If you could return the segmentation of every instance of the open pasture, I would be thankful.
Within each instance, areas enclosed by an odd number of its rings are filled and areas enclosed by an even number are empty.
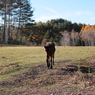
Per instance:
[[[25,93],[30,94],[42,95],[42,93],[48,93],[45,95],[49,95],[52,94],[51,92],[55,93],[55,91],[57,91],[56,93],[58,93],[54,95],[58,95],[60,90],[65,91],[66,91],[66,93],[70,93],[77,90],[78,91],[83,90],[84,89],[86,84],[88,85],[87,87],[89,87],[90,84],[88,83],[92,83],[91,86],[95,83],[95,78],[94,80],[93,74],[86,75],[79,72],[73,73],[64,72],[65,69],[64,68],[68,63],[69,65],[73,63],[75,65],[77,61],[78,63],[83,65],[81,61],[82,60],[88,59],[90,61],[84,64],[86,64],[87,65],[93,61],[94,63],[95,53],[95,47],[79,47],[61,46],[56,46],[55,59],[55,64],[53,69],[51,70],[50,70],[47,68],[45,60],[46,60],[46,53],[44,49],[45,48],[41,46],[37,47],[19,46],[3,46],[5,47],[0,47],[0,92],[2,92],[2,94],[0,95],[14,95],[16,94],[21,95],[25,95]],[[47,90],[49,90],[51,89],[53,90],[48,92]],[[55,87],[56,84],[57,90]],[[85,78],[88,77],[88,79]],[[67,79],[71,78],[70,79],[70,80]],[[8,86],[9,88],[9,89],[7,88]],[[85,89],[87,90],[89,88]],[[33,91],[30,90],[33,89]],[[21,93],[23,94],[18,94]],[[76,85],[77,83],[77,87]],[[69,95],[71,94],[67,94]],[[92,59],[89,59],[90,58]],[[69,60],[71,61],[68,61]],[[81,88],[82,86],[82,89]]]
[[[43,47],[27,47],[22,46],[18,47],[0,47],[0,65],[2,65],[12,63],[17,63],[23,65],[27,64],[38,63],[45,62],[46,55],[45,51]],[[95,55],[95,47],[77,47],[61,46],[56,46],[55,59],[56,61],[61,60],[65,60],[76,59],[74,60],[79,59],[83,59],[87,57],[91,57],[91,56]]]
[[[39,64],[43,64],[43,62],[46,66],[46,53],[44,49],[44,47],[40,46],[42,47],[33,47],[21,46],[19,47],[15,46],[17,47],[12,46],[12,47],[10,46],[6,46],[8,47],[0,47],[0,73],[6,75],[7,74],[18,73],[15,71],[20,71],[24,70],[23,71],[27,69],[28,68],[30,68]],[[55,58],[55,62],[58,61],[71,60],[75,60],[84,59],[88,57],[94,56],[95,54],[95,47],[77,47],[61,46],[56,46]],[[4,75],[4,77],[3,76],[1,77],[0,78],[1,79],[3,77],[4,78],[6,78]]]

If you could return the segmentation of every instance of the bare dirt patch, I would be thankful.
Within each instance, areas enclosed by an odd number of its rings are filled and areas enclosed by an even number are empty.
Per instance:
[[[48,69],[45,63],[40,63],[32,68],[31,68],[24,72],[22,72],[18,75],[14,76],[14,78],[6,80],[4,80],[1,82],[0,83],[0,94],[3,95],[94,95],[95,91],[95,65],[94,63],[95,61],[91,61],[91,60],[91,58],[86,58],[88,59],[80,60],[81,61],[84,63],[84,62],[88,62],[90,60],[91,62],[89,67],[84,68],[86,66],[84,65],[80,65],[80,63],[75,63],[78,61],[75,61],[75,62],[71,60],[59,61],[55,62],[55,66],[54,64],[53,69]],[[89,72],[89,68],[91,69],[91,72]],[[83,66],[84,66],[83,69],[82,66]],[[85,71],[86,69],[86,73]]]

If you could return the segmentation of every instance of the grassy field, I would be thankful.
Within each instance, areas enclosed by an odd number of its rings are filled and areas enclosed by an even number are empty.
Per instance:
[[[5,73],[9,74],[16,73],[16,71],[21,70],[25,70],[23,69],[30,68],[32,66],[36,65],[38,63],[47,63],[45,62],[46,58],[46,54],[43,47],[27,47],[23,46],[17,47],[18,46],[14,47],[10,47],[6,46],[8,47],[0,47],[0,69],[1,69],[0,73],[3,74],[7,74]],[[55,61],[66,60],[75,60],[84,59],[88,57],[90,57],[94,55],[95,55],[95,47],[73,47],[65,46],[67,47],[61,46],[57,46],[56,48],[55,57]],[[5,77],[0,77],[1,80],[1,78],[5,79],[7,77],[3,76]]]
[[[46,61],[45,60],[46,54],[43,47],[0,47],[0,65],[2,65],[12,63],[18,63],[23,65],[24,64],[38,63]],[[55,56],[55,60],[61,60],[76,59],[83,59],[87,57],[91,57],[91,56],[95,55],[95,47],[67,47],[57,46],[56,49]]]
[[[42,73],[43,71],[43,75],[42,75],[41,74],[40,79],[37,80],[37,79],[34,81],[38,82],[38,80],[43,80],[51,82],[48,84],[52,84],[53,80],[49,78],[49,81],[47,77],[46,78],[47,79],[42,79],[43,76],[45,77],[46,70],[48,71],[47,74],[49,74],[49,75],[55,72],[56,72],[58,71],[55,71],[59,69],[54,70],[54,72],[50,70],[49,70],[44,66],[46,66],[45,57],[46,59],[46,54],[43,47],[35,47],[21,46],[17,47],[19,46],[5,46],[7,47],[3,46],[5,47],[0,47],[0,84],[5,83],[6,85],[6,80],[7,80],[11,81],[16,79],[17,76],[21,76],[22,73],[22,75],[24,74],[28,71],[29,71],[28,74],[30,74],[31,78],[32,77],[35,75],[39,75],[38,74],[38,73]],[[71,63],[65,60],[71,60],[73,61],[85,59],[90,57],[94,59],[95,51],[95,47],[77,47],[61,46],[56,46],[55,58],[55,62],[61,62],[60,64],[56,64],[55,68],[56,68],[63,66],[63,68],[65,64],[69,64]],[[10,94],[13,89],[12,87],[10,91],[7,87],[6,93],[10,92]],[[40,71],[37,69],[33,69],[35,66],[39,68],[39,64],[40,66],[41,71],[40,69]],[[25,89],[23,90],[27,89],[27,86],[25,86],[22,88],[21,86],[18,88]],[[27,81],[24,80],[24,85],[25,83],[25,82],[29,81],[28,83],[32,84],[27,78]],[[33,76],[31,76],[30,71],[33,72],[35,72],[31,75]],[[45,83],[41,83],[47,85],[46,81]],[[0,89],[0,90],[4,90],[4,88]],[[46,69],[41,69],[45,67]],[[88,63],[91,61],[90,59]],[[55,75],[54,78],[52,79],[55,79]],[[17,88],[18,87],[14,88],[17,89]],[[25,75],[24,78],[25,80]],[[42,86],[42,88],[41,91],[43,88]],[[6,95],[8,94],[3,94]],[[38,94],[41,95],[43,94]],[[36,76],[38,77],[40,76]],[[10,81],[9,83],[11,83]],[[70,87],[69,89],[71,89]],[[36,89],[35,91],[37,91]]]

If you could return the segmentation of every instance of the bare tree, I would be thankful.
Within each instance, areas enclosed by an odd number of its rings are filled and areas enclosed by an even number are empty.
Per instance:
[[[85,30],[82,32],[81,33],[82,40],[84,41],[86,47],[87,46],[94,46],[95,44],[95,28],[91,28],[86,30]]]
[[[62,46],[66,46],[70,45],[70,36],[69,32],[65,30],[66,31],[62,32],[63,37],[62,37],[60,42]]]

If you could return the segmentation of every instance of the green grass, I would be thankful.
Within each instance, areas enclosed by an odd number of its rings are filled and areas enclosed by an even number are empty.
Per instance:
[[[0,80],[10,78],[8,77],[12,77],[30,68],[35,65],[37,64],[35,63],[45,63],[46,55],[46,54],[43,47],[42,46],[40,47],[30,47],[24,46],[16,47],[18,46],[14,47],[8,46],[6,47],[0,47]],[[56,46],[55,59],[56,61],[61,60],[75,60],[82,59],[93,56],[94,54],[95,56],[95,47],[77,47],[61,46]]]
[[[0,65],[2,65],[12,63],[26,64],[35,63],[44,62],[45,60],[46,54],[43,47],[0,47]],[[56,49],[55,56],[55,60],[61,60],[76,59],[80,59],[93,56],[94,54],[95,56],[95,47],[70,47],[66,46],[68,47],[57,46]]]
[[[95,56],[95,47],[70,47],[68,46],[64,47],[66,46],[60,47],[59,46],[55,48],[57,49],[56,54],[55,57],[56,55],[56,60],[63,60],[76,59],[74,60],[78,59],[82,59],[93,56],[94,54]]]
[[[13,63],[19,63],[24,64],[33,63],[45,61],[41,58],[44,58],[45,54],[44,55],[44,51],[42,47],[0,47],[0,60],[1,62],[0,63],[4,64]]]
[[[30,68],[37,63],[41,63],[45,61],[45,53],[43,47],[0,47],[0,80],[9,78],[13,76],[22,72],[22,71],[26,71],[25,70]],[[34,65],[31,65],[32,64]]]

